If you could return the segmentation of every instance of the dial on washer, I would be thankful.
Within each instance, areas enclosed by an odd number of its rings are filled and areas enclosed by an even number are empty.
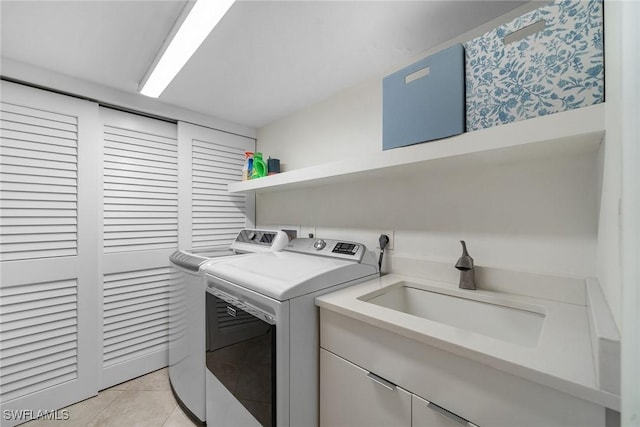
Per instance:
[[[326,247],[326,243],[324,240],[320,239],[319,239],[315,241],[313,247],[317,250],[321,250]]]

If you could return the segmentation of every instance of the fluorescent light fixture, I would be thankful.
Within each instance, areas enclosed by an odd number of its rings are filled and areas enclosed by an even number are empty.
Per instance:
[[[155,66],[151,72],[147,72],[146,77],[141,84],[140,93],[150,97],[158,97],[165,89],[199,47],[204,40],[223,17],[232,5],[235,0],[198,0],[194,5],[158,61],[154,61]]]

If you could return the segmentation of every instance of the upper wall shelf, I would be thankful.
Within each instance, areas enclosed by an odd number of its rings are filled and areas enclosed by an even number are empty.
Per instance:
[[[230,183],[228,189],[230,193],[283,191],[333,183],[338,183],[388,172],[401,173],[408,172],[416,168],[457,167],[466,167],[480,160],[485,167],[494,163],[524,159],[539,155],[554,156],[569,152],[582,152],[595,150],[603,139],[605,128],[605,103],[591,106],[467,133],[444,139],[385,151],[362,155],[354,159],[347,159],[285,172],[249,181]]]

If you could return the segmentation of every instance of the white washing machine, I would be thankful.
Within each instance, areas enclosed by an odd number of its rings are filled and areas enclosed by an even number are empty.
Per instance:
[[[205,288],[203,276],[200,269],[205,263],[254,253],[280,250],[289,242],[288,236],[282,231],[260,230],[245,229],[241,231],[230,246],[220,246],[176,251],[170,256],[173,278],[169,301],[169,377],[173,393],[184,411],[196,422],[205,423],[205,382],[204,377],[205,365],[204,356],[206,344],[205,333]]]
[[[206,316],[217,320],[207,320],[207,335],[210,339],[206,353],[206,421],[208,426],[238,427],[251,426],[314,426],[318,425],[319,322],[314,297],[376,277],[379,273],[376,257],[361,244],[353,242],[304,238],[292,240],[283,251],[247,255],[240,258],[228,259],[205,265],[202,270],[206,279]]]

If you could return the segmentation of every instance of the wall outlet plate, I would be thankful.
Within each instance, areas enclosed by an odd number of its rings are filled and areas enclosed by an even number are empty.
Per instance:
[[[384,234],[388,236],[389,240],[389,242],[385,249],[385,251],[394,250],[395,246],[395,231],[393,230],[381,230],[379,234]],[[377,246],[379,250],[379,243]]]

